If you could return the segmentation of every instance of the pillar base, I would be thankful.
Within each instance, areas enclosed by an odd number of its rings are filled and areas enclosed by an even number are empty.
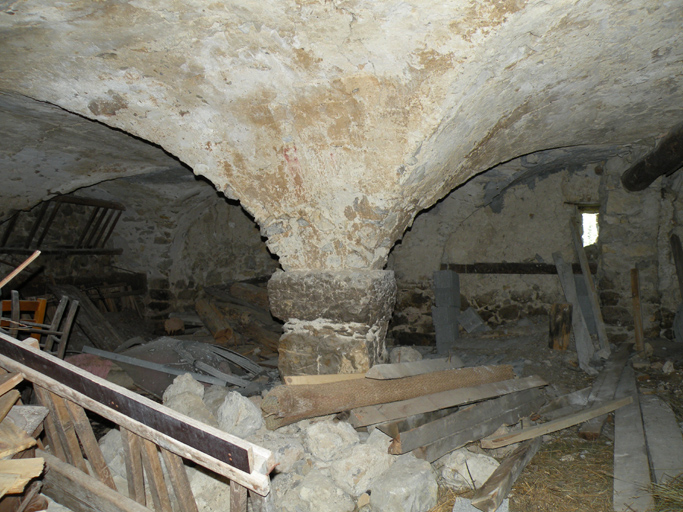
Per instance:
[[[282,376],[366,372],[372,365],[386,361],[385,337],[396,297],[396,286],[393,271],[300,271],[278,272],[271,279],[268,286],[272,314],[286,321],[285,332],[280,341],[279,354],[279,369]]]

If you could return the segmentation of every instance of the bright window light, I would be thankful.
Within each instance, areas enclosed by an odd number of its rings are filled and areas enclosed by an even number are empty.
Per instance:
[[[597,242],[598,236],[598,213],[587,213],[583,212],[582,215],[583,232],[582,239],[584,247],[591,245]]]

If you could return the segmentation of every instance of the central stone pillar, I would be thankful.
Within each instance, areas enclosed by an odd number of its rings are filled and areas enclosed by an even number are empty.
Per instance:
[[[373,270],[342,270],[338,271],[297,270],[275,273],[268,284],[269,296],[272,314],[286,322],[279,349],[279,369],[282,376],[365,372],[373,365],[386,360],[385,337],[396,297],[396,284],[393,271]]]

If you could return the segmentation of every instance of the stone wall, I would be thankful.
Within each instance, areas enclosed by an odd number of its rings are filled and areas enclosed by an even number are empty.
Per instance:
[[[646,336],[672,336],[671,324],[680,299],[669,243],[670,234],[683,219],[683,202],[678,200],[682,179],[661,178],[643,192],[627,192],[620,184],[621,173],[649,149],[644,146],[617,149],[611,154],[596,153],[595,162],[579,167],[571,163],[571,152],[559,156],[563,150],[548,151],[509,162],[473,179],[455,190],[436,206],[420,215],[390,255],[388,267],[396,272],[398,292],[397,304],[389,332],[396,343],[427,343],[434,337],[430,309],[433,304],[432,273],[446,263],[468,264],[482,262],[536,262],[553,263],[552,254],[558,250],[566,261],[578,262],[571,241],[569,224],[578,205],[599,205],[599,237],[597,245],[587,248],[588,256],[598,263],[597,285],[610,341],[617,342],[632,339],[633,321],[630,269],[639,268],[644,329]],[[551,304],[565,301],[557,275],[460,275],[462,309],[473,306],[489,325],[496,326],[530,316],[547,314]],[[544,171],[531,174],[525,170],[530,160],[542,169],[544,160],[552,164]]]

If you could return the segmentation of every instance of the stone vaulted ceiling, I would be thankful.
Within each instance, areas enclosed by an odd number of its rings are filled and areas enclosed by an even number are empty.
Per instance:
[[[158,144],[251,211],[284,269],[383,268],[388,251],[417,214],[470,177],[514,157],[550,148],[597,145],[651,144],[683,119],[683,2],[643,0],[515,1],[333,1],[240,0],[229,2],[155,0],[54,1],[0,1],[0,89],[46,102]]]

